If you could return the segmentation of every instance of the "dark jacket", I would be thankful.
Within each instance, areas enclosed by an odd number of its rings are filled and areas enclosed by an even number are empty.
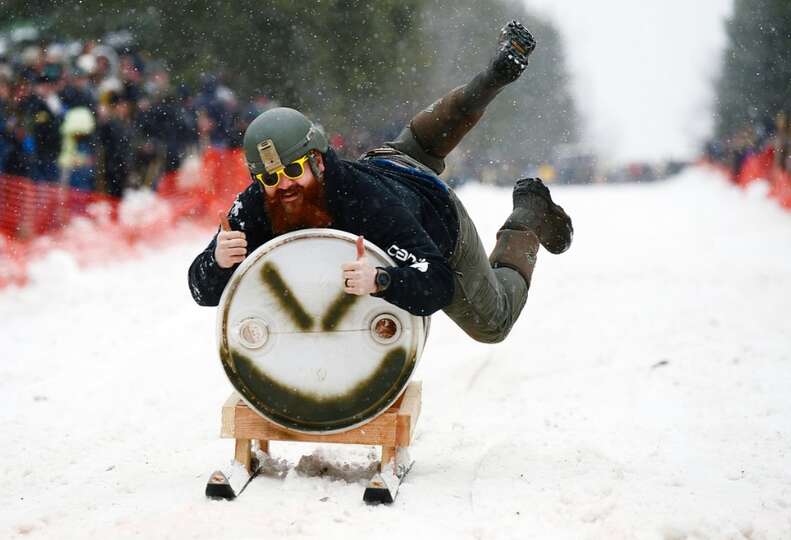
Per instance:
[[[458,234],[458,219],[446,185],[435,176],[382,159],[353,162],[339,159],[331,149],[325,155],[324,183],[328,209],[333,221],[331,227],[364,237],[386,251],[396,262],[397,266],[388,268],[392,285],[380,295],[386,300],[416,315],[427,316],[448,305],[454,293],[453,272],[448,261],[453,251]],[[246,232],[249,253],[274,237],[265,206],[265,196],[258,183],[253,183],[238,196],[228,215],[232,229]],[[213,259],[216,235],[206,249],[196,257],[189,270],[189,285],[194,298],[200,305],[218,305],[223,290],[236,267],[221,270]]]
[[[133,155],[132,143],[133,135],[131,125],[121,119],[113,117],[101,124],[98,130],[98,137],[101,144],[103,168],[105,175],[105,183],[108,194],[115,197],[121,197],[125,188],[127,187]]]
[[[35,157],[41,162],[55,162],[60,154],[62,138],[60,131],[61,119],[52,112],[46,102],[40,97],[32,94],[22,105],[23,109],[28,117],[30,130],[35,144]]]

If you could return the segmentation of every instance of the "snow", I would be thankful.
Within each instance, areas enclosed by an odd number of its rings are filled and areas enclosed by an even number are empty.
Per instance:
[[[429,342],[415,377],[424,383],[423,408],[411,454],[416,462],[392,507],[366,507],[362,501],[363,486],[377,455],[374,448],[272,442],[272,453],[291,467],[253,481],[239,500],[228,502],[207,501],[202,492],[211,471],[230,462],[234,443],[219,438],[220,408],[231,389],[215,354],[214,309],[196,307],[186,285],[186,268],[211,234],[106,266],[80,269],[69,254],[54,252],[34,268],[32,286],[0,291],[0,466],[5,484],[0,500],[0,538],[428,538],[785,539],[791,537],[791,303],[791,217],[754,189],[746,195],[707,170],[694,169],[666,181],[639,185],[553,187],[553,195],[575,219],[576,239],[569,253],[559,256],[541,253],[527,307],[509,339],[495,346],[474,343],[442,315],[434,316]],[[470,184],[459,191],[488,247],[511,205],[508,190]]]

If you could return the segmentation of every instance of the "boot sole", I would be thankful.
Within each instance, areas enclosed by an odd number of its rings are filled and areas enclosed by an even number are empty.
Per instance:
[[[569,249],[573,240],[573,226],[570,218],[563,208],[555,204],[550,201],[550,211],[543,222],[542,232],[546,232],[550,233],[548,238],[544,239],[541,243],[543,247],[553,254],[561,254]]]
[[[551,253],[556,254],[562,253],[569,249],[573,238],[573,227],[571,219],[562,207],[553,202],[550,192],[543,183],[539,184],[529,184],[525,186],[523,192],[514,195],[514,207],[527,207],[527,201],[520,201],[523,197],[534,196],[539,197],[545,201],[548,205],[545,217],[541,222],[541,245]]]
[[[509,58],[523,69],[528,65],[528,58],[535,48],[536,44],[535,40],[530,32],[520,23],[514,20],[508,23],[501,32],[501,49],[508,52]]]

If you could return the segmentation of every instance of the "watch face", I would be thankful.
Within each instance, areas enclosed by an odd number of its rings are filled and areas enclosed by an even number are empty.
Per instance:
[[[376,281],[381,291],[385,289],[389,286],[390,282],[390,278],[389,274],[385,271],[379,270],[376,275]]]

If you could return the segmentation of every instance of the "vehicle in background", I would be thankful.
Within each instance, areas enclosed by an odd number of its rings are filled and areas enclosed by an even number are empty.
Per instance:
[[[605,182],[610,183],[642,182],[654,180],[658,177],[653,166],[647,163],[635,162],[630,162],[629,164],[614,166],[608,169],[605,174]]]
[[[604,174],[604,178],[607,183],[646,182],[658,180],[673,176],[681,172],[688,164],[687,162],[675,160],[670,160],[656,163],[638,162],[633,162],[623,165],[608,167]]]
[[[599,173],[599,160],[597,155],[590,149],[577,145],[562,145],[557,147],[551,165],[554,170],[554,183],[565,184],[587,184],[601,181],[601,176]]]

